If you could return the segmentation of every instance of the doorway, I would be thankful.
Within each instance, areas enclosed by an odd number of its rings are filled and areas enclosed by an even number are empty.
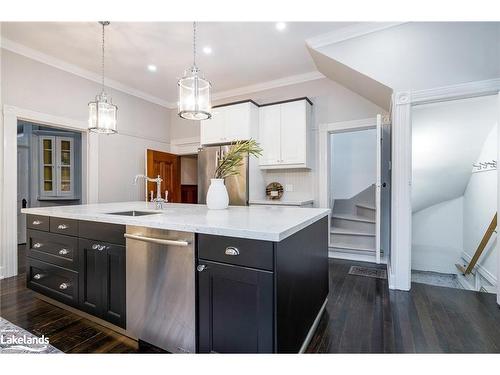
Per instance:
[[[81,204],[82,186],[82,138],[81,133],[18,119],[17,126],[17,219],[18,273],[25,273],[26,216],[21,212],[21,208]]]
[[[468,267],[497,211],[497,176],[496,167],[498,151],[497,118],[497,95],[491,95],[416,105],[412,107],[412,183],[411,196],[412,218],[411,271],[412,282],[455,288],[496,293],[495,285],[497,270],[496,236],[486,239],[486,244],[474,270],[465,276],[459,268]]]

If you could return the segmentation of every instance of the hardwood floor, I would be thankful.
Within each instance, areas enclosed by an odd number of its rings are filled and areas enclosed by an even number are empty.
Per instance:
[[[419,352],[430,353],[453,352],[489,352],[500,353],[500,312],[494,295],[413,283],[411,292],[389,291],[386,280],[350,275],[348,271],[351,265],[369,265],[361,263],[336,260],[330,260],[330,293],[326,311],[308,349],[309,353],[364,353]],[[91,321],[35,298],[34,293],[25,287],[25,276],[21,276],[0,281],[0,316],[29,331],[39,335],[43,334],[49,337],[52,345],[65,352],[72,353],[120,353],[155,352],[154,348],[140,346],[133,340]]]

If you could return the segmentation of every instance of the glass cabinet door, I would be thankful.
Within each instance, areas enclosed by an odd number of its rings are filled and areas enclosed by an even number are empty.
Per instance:
[[[55,183],[56,176],[55,171],[55,137],[46,136],[48,137],[40,137],[40,147],[41,171],[40,186],[41,196],[49,196],[54,195]]]
[[[73,138],[61,137],[57,137],[57,150],[58,178],[58,182],[57,191],[59,196],[66,196],[73,195],[73,183],[74,179],[73,172],[74,165],[73,154],[74,153],[73,146]]]

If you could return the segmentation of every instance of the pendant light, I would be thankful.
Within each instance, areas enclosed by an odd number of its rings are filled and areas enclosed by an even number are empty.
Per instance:
[[[178,106],[178,115],[182,118],[192,120],[205,120],[211,118],[211,83],[205,79],[196,65],[196,22],[193,22],[193,65],[184,72],[184,76],[178,81],[178,93],[179,97]]]
[[[94,132],[104,134],[113,134],[117,132],[116,128],[117,120],[117,106],[112,104],[111,98],[105,93],[104,74],[105,30],[105,26],[107,26],[111,23],[108,21],[101,21],[98,23],[102,25],[102,87],[101,93],[96,96],[95,101],[88,103],[89,111],[88,127],[91,132]]]

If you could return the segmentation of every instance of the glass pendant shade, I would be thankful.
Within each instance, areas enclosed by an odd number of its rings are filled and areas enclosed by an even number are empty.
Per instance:
[[[194,66],[192,68],[185,72],[184,77],[178,81],[178,92],[179,96],[178,109],[178,115],[184,119],[193,120],[205,120],[211,118],[211,83],[200,75],[200,71]]]
[[[89,108],[89,114],[88,127],[90,131],[103,134],[112,134],[117,132],[116,128],[117,124],[117,106],[113,105],[110,97],[109,99],[104,92],[97,96],[95,101],[88,104]]]

